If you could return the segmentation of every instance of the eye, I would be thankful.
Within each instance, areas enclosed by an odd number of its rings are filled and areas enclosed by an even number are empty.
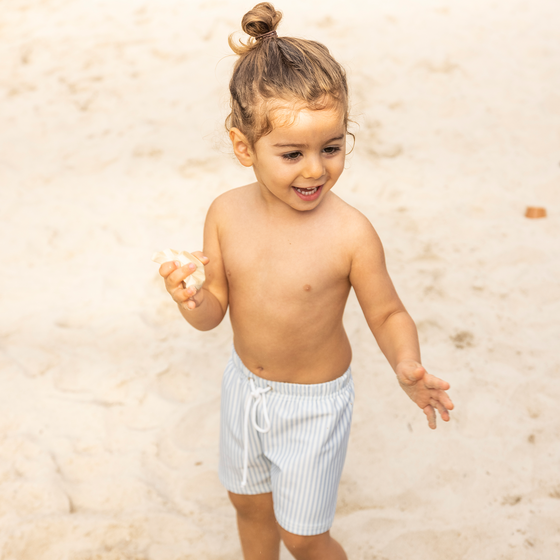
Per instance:
[[[329,155],[333,155],[340,151],[342,149],[339,147],[334,146],[331,146],[324,148],[324,152],[328,154]]]
[[[290,152],[290,153],[282,155],[283,159],[290,161],[294,161],[298,159],[301,155],[301,152]]]

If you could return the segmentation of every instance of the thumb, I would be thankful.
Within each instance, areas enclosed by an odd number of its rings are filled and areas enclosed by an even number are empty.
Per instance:
[[[403,368],[402,372],[404,377],[410,382],[415,383],[424,377],[426,370],[421,366],[417,364],[406,364]]]

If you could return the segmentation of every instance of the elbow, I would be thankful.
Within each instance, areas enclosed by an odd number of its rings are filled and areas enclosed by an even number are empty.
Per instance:
[[[209,331],[215,328],[220,325],[224,318],[226,314],[226,310],[223,310],[222,313],[196,325],[193,324],[197,330],[204,332]]]
[[[394,310],[389,311],[382,316],[377,318],[375,325],[371,327],[372,332],[378,332],[383,331],[387,326],[395,324],[395,321],[399,322],[404,319],[406,321],[412,321],[410,316],[404,307],[393,309]]]
[[[212,330],[218,326],[222,321],[223,318],[213,323],[199,325],[195,326],[196,329],[200,331],[205,332]]]
[[[396,317],[402,316],[402,314],[403,314],[408,317],[410,316],[404,307],[403,308],[399,308],[391,311],[387,313],[381,324],[382,325],[387,322]]]

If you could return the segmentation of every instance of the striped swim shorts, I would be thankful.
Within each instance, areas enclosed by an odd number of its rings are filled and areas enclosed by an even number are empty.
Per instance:
[[[222,385],[219,478],[229,492],[248,495],[272,492],[275,516],[281,527],[292,533],[300,535],[316,535],[328,531],[333,523],[338,487],[346,454],[350,430],[354,392],[350,368],[340,377],[332,381],[319,384],[299,384],[269,381],[256,376],[246,368],[234,350],[225,371]]]

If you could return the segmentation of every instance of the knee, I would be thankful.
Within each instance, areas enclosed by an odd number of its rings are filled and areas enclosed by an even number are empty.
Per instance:
[[[297,535],[283,530],[281,532],[282,539],[287,549],[297,558],[306,558],[319,550],[327,544],[331,537],[329,532],[318,535],[308,536]]]

